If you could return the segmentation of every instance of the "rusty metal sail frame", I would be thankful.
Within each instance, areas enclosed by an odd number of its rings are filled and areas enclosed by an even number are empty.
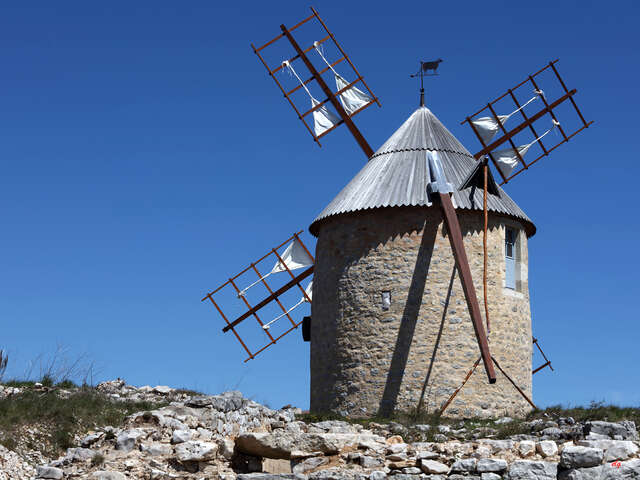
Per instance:
[[[298,45],[291,32],[312,19],[317,19],[357,75],[357,81],[362,81],[373,99],[370,103],[360,108],[352,116],[373,103],[380,104],[367,85],[364,80],[318,14],[312,6],[312,15],[303,20],[290,29],[281,24],[282,33],[259,48],[252,46],[254,50],[278,86],[316,141],[344,122],[369,161],[374,152],[362,134],[358,129],[342,106],[337,97],[342,91],[333,93],[322,77],[323,71],[317,71],[306,55],[314,46],[303,49]],[[342,120],[321,135],[316,136],[304,120],[307,113],[301,114],[289,96],[294,90],[287,92],[273,75],[282,67],[271,69],[260,54],[260,51],[283,37],[287,38],[297,54],[288,61],[299,59],[303,61],[312,76],[304,84],[315,80],[328,97],[321,103],[330,102],[339,114]],[[495,383],[496,376],[492,361],[487,338],[484,328],[472,279],[471,272],[465,250],[459,222],[452,202],[450,193],[438,193],[444,220],[470,314],[479,348],[487,376],[490,383]],[[321,41],[327,41],[326,37]]]
[[[532,375],[547,367],[547,366],[553,371],[554,371],[553,366],[552,368],[551,362],[547,357],[541,348],[538,342],[538,338],[533,337],[532,342],[537,348],[543,357],[545,361],[543,364],[536,368],[532,370]]]
[[[438,412],[439,417],[443,415],[445,411],[450,405],[458,394],[466,384],[475,371],[480,362],[480,358],[478,358],[466,375],[461,384],[451,395]],[[534,409],[538,408],[526,394],[504,370],[493,356],[491,356],[492,361],[499,370],[509,382],[518,392]]]
[[[282,33],[258,48],[251,44],[253,50],[267,70],[297,115],[318,145],[321,146],[319,139],[326,135],[344,123],[347,127],[363,150],[367,153],[368,159],[374,153],[351,118],[356,115],[374,103],[380,106],[379,100],[373,93],[350,59],[314,8],[310,7],[313,14],[288,29],[284,24],[280,26]],[[275,74],[283,68],[282,64],[274,68],[270,67],[260,52],[283,38],[287,39],[295,51],[295,55],[288,59],[289,63],[299,60],[303,62],[312,75],[301,84],[290,90],[286,91]],[[313,19],[317,20],[326,34],[316,43],[321,45],[328,40],[332,41],[342,56],[321,70],[317,70],[306,54],[314,48],[314,44],[303,49],[294,37],[292,32]],[[308,115],[321,108],[329,102],[340,116],[340,121],[319,135],[316,135],[305,119]],[[291,95],[298,90],[315,80],[327,97],[318,104],[307,111],[301,112],[292,99]],[[332,91],[321,75],[344,60],[348,63],[356,76],[355,80],[336,92]],[[349,115],[344,108],[338,98],[340,94],[355,86],[360,81],[367,90],[372,100]]]
[[[303,231],[299,231],[277,246],[272,249],[266,254],[218,287],[206,295],[201,301],[210,300],[213,305],[227,325],[221,330],[225,332],[232,331],[248,355],[245,362],[253,358],[292,331],[300,326],[302,320],[296,322],[291,316],[289,312],[279,299],[284,293],[297,286],[300,290],[304,299],[311,304],[311,299],[300,283],[312,274],[314,269],[313,265],[297,275],[292,272],[277,251],[292,241],[298,241],[310,259],[315,260],[299,236]],[[282,316],[287,318],[291,323],[291,327],[277,337],[273,336],[259,317],[258,311],[272,302],[276,302],[283,312]],[[252,351],[238,333],[235,327],[249,317],[254,317],[268,338],[268,342],[256,351]],[[250,304],[236,284],[236,280],[250,270],[258,276],[258,280],[268,291],[269,295],[254,306]],[[231,322],[214,297],[225,288],[230,286],[245,305],[246,311]],[[258,269],[259,264],[269,259],[274,260],[282,265],[291,278],[286,284],[274,290],[267,282],[265,278]]]
[[[451,404],[455,398],[463,388],[471,377],[479,364],[481,358],[477,358],[479,359],[473,364],[460,385],[443,404],[438,412],[438,415],[442,415]],[[533,402],[526,394],[513,380],[496,361],[494,356],[492,359],[496,366],[512,385],[529,404],[536,410],[537,406]],[[552,371],[554,370],[549,359],[548,359],[538,343],[538,339],[532,336],[532,344],[535,345],[543,357],[545,361],[542,365],[532,370],[532,375],[547,367],[549,367]]]
[[[483,247],[484,258],[483,277],[485,315],[487,330],[490,331],[490,321],[487,294],[487,272],[488,268],[487,238],[488,222],[487,195],[489,170],[488,159],[493,163],[502,180],[502,185],[529,168],[543,157],[547,156],[558,147],[591,125],[593,121],[587,122],[578,107],[573,97],[577,93],[576,89],[569,90],[559,73],[555,64],[560,60],[556,59],[521,82],[514,87],[509,89],[503,94],[472,115],[465,118],[460,124],[468,123],[480,142],[483,148],[473,156],[482,163],[484,180],[483,191],[483,208],[484,214]],[[516,95],[519,89],[531,88],[537,92],[541,92],[539,84],[535,79],[548,69],[552,70],[564,93],[561,97],[549,103],[542,92],[540,95],[545,107],[533,115],[527,116]],[[543,153],[529,163],[524,160],[513,140],[513,136],[527,129],[530,131],[540,146]],[[546,148],[538,134],[533,124],[547,114],[558,124],[558,128],[563,139],[550,148]],[[511,99],[521,115],[523,120],[518,126],[507,131],[503,123],[499,118],[494,107],[496,103],[507,97]],[[492,155],[493,150],[508,142],[518,158],[520,168],[513,173],[505,176]],[[487,110],[498,126],[502,135],[487,144],[473,124],[473,119]],[[568,99],[582,123],[581,127],[567,135],[554,110]]]

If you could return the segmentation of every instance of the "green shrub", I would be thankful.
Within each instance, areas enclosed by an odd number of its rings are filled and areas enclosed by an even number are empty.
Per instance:
[[[94,390],[80,390],[74,393],[67,398],[61,398],[55,391],[45,392],[30,390],[25,390],[22,394],[0,399],[0,432],[4,432],[4,440],[11,443],[11,439],[19,435],[20,428],[26,425],[40,424],[50,432],[51,454],[57,454],[65,449],[73,446],[73,439],[74,435],[86,429],[110,425],[116,426],[121,424],[126,416],[134,412],[156,408],[161,405],[145,402],[121,401],[114,401]]]
[[[99,453],[97,453],[92,457],[91,461],[91,465],[95,467],[103,464],[105,460],[105,457]]]
[[[54,381],[52,377],[50,375],[46,374],[45,374],[40,381],[41,384],[46,387],[53,387],[54,383]]]
[[[56,386],[57,387],[65,389],[72,389],[77,388],[77,385],[72,381],[67,379],[57,383]]]

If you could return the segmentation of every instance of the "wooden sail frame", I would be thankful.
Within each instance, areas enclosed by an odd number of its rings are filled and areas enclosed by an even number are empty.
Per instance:
[[[315,262],[314,258],[300,238],[302,231],[298,231],[279,245],[273,248],[267,253],[203,297],[201,301],[209,300],[226,324],[221,331],[226,332],[231,331],[245,350],[248,356],[245,362],[252,359],[301,325],[302,319],[298,321],[294,320],[290,313],[278,298],[293,288],[298,287],[302,293],[303,297],[307,302],[311,303],[311,299],[300,283],[313,273],[314,266],[308,267],[300,274],[294,275],[282,258],[278,250],[293,241],[298,241],[311,260]],[[275,302],[292,325],[283,333],[274,337],[268,329],[263,328],[265,324],[258,314],[259,310]],[[250,271],[256,274],[259,281],[267,290],[270,294],[256,305],[252,305],[238,287],[235,280]],[[245,342],[235,327],[249,317],[253,317],[266,335],[269,341],[253,352]],[[244,305],[246,309],[241,315],[231,321],[214,297],[225,288],[230,286],[233,288]],[[292,279],[275,291],[258,269],[259,264],[268,260],[279,262]]]
[[[251,47],[262,63],[307,130],[311,135],[316,143],[321,147],[320,139],[344,123],[362,147],[370,151],[369,157],[374,153],[353,122],[352,118],[373,104],[381,106],[379,100],[373,93],[366,82],[342,47],[328,28],[315,9],[311,7],[312,14],[290,28],[281,25],[281,33],[258,48],[252,42]],[[306,85],[314,81],[319,85],[326,97],[314,107],[305,111],[300,110],[293,100],[291,95],[302,87],[300,84],[287,92],[281,83],[277,78],[275,74],[283,68],[282,64],[274,68],[270,67],[260,52],[283,38],[287,39],[295,51],[294,55],[287,60],[291,63],[301,59],[312,75],[302,83]],[[356,79],[340,90],[333,92],[324,81],[321,75],[327,72],[331,68],[327,66],[319,71],[315,69],[306,54],[313,49],[314,45],[304,48],[299,46],[292,33],[297,29],[315,18],[326,34],[317,43],[322,44],[330,39],[342,56],[330,64],[332,68],[345,60],[352,69]],[[329,103],[334,107],[341,119],[340,121],[319,135],[316,135],[313,129],[306,121],[306,116]],[[369,102],[350,114],[345,111],[338,98],[340,94],[359,83],[363,84],[371,98]]]
[[[577,93],[576,89],[569,90],[559,73],[556,64],[560,59],[555,59],[539,70],[489,103],[484,107],[463,120],[461,124],[468,123],[480,142],[483,148],[473,156],[480,161],[485,155],[489,157],[502,179],[502,186],[549,154],[554,150],[594,123],[593,121],[586,121],[573,97]],[[558,127],[563,139],[550,148],[545,147],[543,143],[539,140],[543,153],[529,163],[524,160],[513,141],[513,136],[528,128],[536,139],[538,135],[533,125],[533,123],[548,114],[554,121],[558,122],[558,118],[554,109],[567,100],[569,100],[582,123],[581,127],[568,135],[560,122]],[[540,95],[545,107],[531,116],[527,116],[523,109],[519,110],[524,121],[514,128],[507,131],[499,119],[494,107],[497,102],[507,97],[513,101],[516,108],[522,108],[515,95],[518,89],[531,87],[536,91],[540,91],[540,87],[535,78],[550,68],[565,93],[561,97],[549,103],[544,95]],[[491,154],[495,149],[508,141],[518,157],[520,168],[506,177]],[[472,122],[474,118],[483,113],[487,114],[491,115],[499,127],[502,135],[486,144]]]

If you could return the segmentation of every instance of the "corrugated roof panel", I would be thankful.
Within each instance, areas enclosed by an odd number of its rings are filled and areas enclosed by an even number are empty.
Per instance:
[[[373,208],[404,206],[428,206],[432,204],[427,194],[427,186],[430,176],[428,171],[425,151],[430,150],[439,152],[447,179],[457,189],[453,194],[455,207],[465,209],[483,209],[483,190],[471,187],[461,191],[457,190],[476,164],[476,160],[462,145],[426,107],[420,107],[374,154],[370,160],[316,218],[310,227],[311,234],[317,235],[318,223],[322,220],[331,216]],[[531,236],[535,231],[535,227],[530,219],[503,190],[500,188],[500,197],[488,193],[488,210],[525,220],[528,225],[528,232]]]
[[[416,150],[431,150],[446,151],[470,155],[464,147],[446,128],[428,108],[424,107],[420,107],[409,118],[374,154],[372,158],[387,153]]]

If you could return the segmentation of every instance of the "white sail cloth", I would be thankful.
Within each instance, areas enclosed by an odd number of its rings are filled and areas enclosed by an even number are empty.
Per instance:
[[[270,272],[261,277],[250,285],[239,292],[238,297],[242,296],[252,287],[259,283],[270,275],[288,270],[294,270],[313,265],[313,260],[297,239],[294,239],[280,256],[283,261],[278,260]]]
[[[475,120],[471,120],[477,132],[483,140],[484,144],[488,144],[493,138],[497,132],[499,128],[499,123],[492,117],[482,117]],[[498,115],[498,118],[501,124],[504,125],[509,117],[509,115]]]
[[[500,124],[503,126],[510,117],[544,94],[541,90],[536,90],[534,97],[533,97],[517,109],[507,115],[497,115],[498,120],[493,117],[483,117],[470,121],[486,146],[491,141],[500,128]]]
[[[530,143],[525,145],[517,146],[517,154],[515,149],[511,148],[504,149],[492,152],[491,154],[499,168],[505,178],[508,178],[515,169],[519,163],[519,156],[522,157],[526,154],[530,147],[541,139],[559,125],[559,122],[553,120],[553,125],[544,133]]]
[[[272,324],[281,318],[287,315],[292,311],[301,305],[305,302],[309,302],[312,298],[312,286],[313,282],[312,280],[306,288],[305,291],[306,296],[302,294],[300,301],[286,311],[269,322],[263,325],[263,330],[268,330]]]
[[[313,260],[309,255],[306,250],[301,244],[299,240],[294,239],[287,247],[281,256],[282,262],[278,260],[270,273],[275,273],[285,271],[288,269],[293,270],[313,265]]]
[[[336,125],[341,120],[333,113],[327,109],[326,105],[322,105],[321,107],[313,111],[314,125],[314,131],[317,137],[323,133]],[[312,109],[321,103],[311,96]]]
[[[352,86],[340,94],[339,97],[341,103],[346,112],[350,115],[370,102],[371,98],[366,94],[356,87]],[[321,44],[316,40],[313,45],[315,49],[327,66],[334,73],[337,90],[338,92],[349,85],[349,84],[333,67],[324,56],[321,50]]]
[[[369,96],[354,86],[353,86],[340,94],[339,98],[347,114],[351,115],[358,110],[369,103],[371,99]],[[348,83],[345,79],[338,74],[334,72],[337,89],[339,91],[346,87]]]
[[[341,120],[334,113],[327,109],[326,105],[323,105],[312,112],[314,122],[314,131],[316,136],[319,136],[323,133],[337,124]],[[289,71],[292,74],[296,77],[310,98],[312,108],[316,107],[322,103],[315,99],[309,90],[293,68],[288,60],[282,62],[282,65],[286,67]]]
[[[519,159],[515,149],[509,148],[492,152],[492,157],[496,162],[500,170],[505,177],[508,177],[518,165]],[[528,150],[532,144],[529,144],[516,147],[520,157],[524,157]]]

